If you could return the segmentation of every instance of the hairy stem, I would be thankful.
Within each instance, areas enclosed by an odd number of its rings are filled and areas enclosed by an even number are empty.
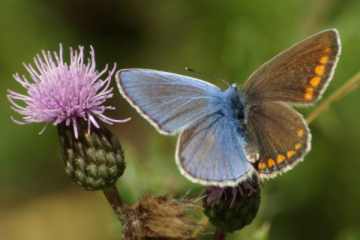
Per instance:
[[[217,229],[215,235],[215,240],[225,240],[225,232],[220,229]]]
[[[360,72],[356,74],[351,78],[342,86],[318,105],[308,116],[306,120],[309,124],[317,118],[320,114],[328,109],[331,104],[341,99],[345,96],[352,91],[356,90],[360,85]]]
[[[103,190],[103,192],[107,200],[113,209],[113,210],[121,222],[123,223],[124,219],[124,207],[125,205],[115,185],[113,185]]]

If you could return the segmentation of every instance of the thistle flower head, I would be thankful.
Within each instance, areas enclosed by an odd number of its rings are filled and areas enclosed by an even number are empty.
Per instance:
[[[56,125],[63,124],[68,127],[72,127],[77,139],[78,136],[78,120],[84,120],[87,122],[89,131],[92,125],[99,129],[98,120],[108,124],[127,121],[125,120],[118,120],[105,116],[104,111],[115,108],[106,104],[105,101],[113,96],[111,84],[112,77],[116,69],[116,65],[110,70],[106,67],[100,72],[96,71],[95,52],[91,46],[90,56],[85,62],[84,48],[80,46],[77,50],[70,48],[70,63],[66,63],[63,58],[63,49],[61,45],[58,52],[43,51],[34,58],[34,64],[23,64],[30,76],[30,81],[27,77],[16,74],[14,76],[15,80],[21,84],[26,90],[27,94],[22,94],[8,89],[8,97],[12,108],[22,116],[21,120],[13,120],[18,124],[41,123],[49,123]]]

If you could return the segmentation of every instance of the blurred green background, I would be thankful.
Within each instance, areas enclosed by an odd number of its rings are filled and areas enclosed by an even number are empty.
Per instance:
[[[12,78],[13,72],[25,73],[22,62],[31,62],[34,55],[42,49],[57,50],[60,42],[66,47],[80,45],[95,47],[99,70],[107,63],[117,62],[120,68],[133,67],[143,67],[165,70],[190,75],[184,69],[187,65],[201,74],[196,76],[205,79],[222,87],[226,87],[222,80],[241,84],[254,69],[280,51],[311,34],[330,27],[336,27],[342,36],[343,50],[334,80],[324,96],[328,96],[360,69],[360,1],[356,0],[262,0],[243,1],[237,0],[218,1],[212,0],[174,0],[170,1],[110,0],[99,1],[95,0],[0,0],[0,84],[1,88],[0,101],[0,240],[85,239],[119,239],[120,228],[101,193],[84,192],[74,185],[64,173],[55,128],[50,126],[42,136],[37,135],[43,125],[19,126],[10,121],[10,116],[15,114],[10,110],[6,95],[6,89],[23,90]],[[322,239],[351,240],[360,239],[360,149],[358,145],[360,141],[360,92],[354,92],[333,106],[310,125],[313,135],[313,149],[304,162],[290,172],[264,185],[260,212],[254,224],[242,233],[233,235],[231,239],[246,239],[265,223],[270,225],[268,240],[295,239]],[[201,191],[201,187],[190,183],[179,174],[174,162],[175,138],[161,136],[132,110],[117,92],[113,102],[118,111],[109,114],[116,117],[132,117],[133,121],[111,128],[119,137],[126,151],[128,168],[118,187],[129,202],[134,202],[146,193],[183,195],[190,190],[195,194]],[[312,109],[300,110],[307,115]]]

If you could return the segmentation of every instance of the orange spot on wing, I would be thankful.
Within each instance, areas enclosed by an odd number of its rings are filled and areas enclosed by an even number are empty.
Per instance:
[[[293,157],[296,153],[295,151],[291,150],[290,149],[287,153],[287,157],[289,158]]]
[[[329,56],[323,56],[321,57],[319,62],[322,64],[327,64],[329,60]]]
[[[296,150],[297,150],[301,149],[302,145],[301,143],[296,143],[298,144],[294,144],[296,145],[294,146]]]
[[[329,48],[325,48],[324,51],[326,53],[330,53],[331,52],[331,48],[327,47]]]
[[[320,76],[324,75],[325,71],[325,66],[323,65],[317,65],[314,70],[317,75]]]
[[[304,129],[298,129],[297,132],[297,136],[299,137],[303,137],[304,135]]]
[[[311,93],[305,93],[304,98],[305,100],[309,101],[313,99],[313,94]]]
[[[317,76],[310,79],[310,84],[312,87],[316,87],[320,84],[321,80],[321,78]]]
[[[263,162],[259,162],[258,165],[258,169],[261,170],[265,170],[263,169],[267,168],[266,164]]]
[[[276,164],[274,160],[270,158],[269,160],[268,158],[267,164],[268,162],[268,167],[271,168],[275,165],[276,165]]]
[[[280,154],[278,155],[277,156],[276,161],[278,164],[284,161],[286,158],[284,155]]]
[[[311,87],[307,87],[305,90],[305,92],[309,94],[313,94],[314,90],[315,89]]]

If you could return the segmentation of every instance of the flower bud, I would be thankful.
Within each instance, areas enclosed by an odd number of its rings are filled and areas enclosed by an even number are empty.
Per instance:
[[[204,212],[208,217],[211,223],[224,232],[231,232],[242,229],[245,226],[251,223],[257,214],[260,204],[260,188],[258,178],[254,176],[242,182],[237,187],[227,187],[223,188],[217,187],[208,187],[206,191],[206,195],[203,201]]]
[[[103,127],[90,129],[91,131],[88,130],[84,121],[82,121],[78,126],[78,136],[75,136],[75,131],[70,127],[60,124],[58,128],[63,157],[65,164],[65,172],[71,177],[73,181],[80,185],[87,190],[98,190],[103,189],[114,184],[123,173],[125,168],[125,164],[123,152],[120,144],[114,135],[107,129]]]

